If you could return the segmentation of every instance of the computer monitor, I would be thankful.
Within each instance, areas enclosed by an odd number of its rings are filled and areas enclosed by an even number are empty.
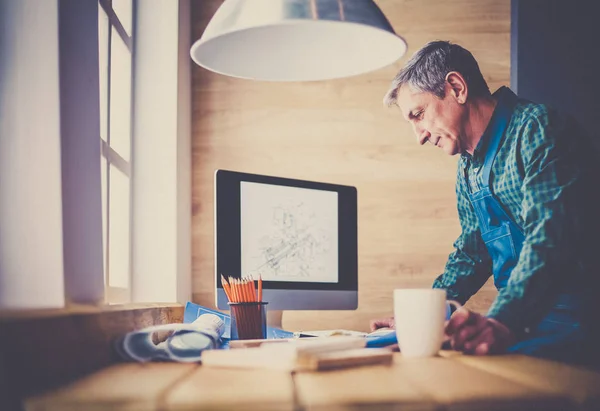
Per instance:
[[[217,170],[215,174],[215,254],[216,304],[219,309],[228,309],[227,298],[222,285],[221,276],[262,278],[263,290],[263,300],[269,303],[268,310],[356,310],[358,303],[357,213],[357,192],[356,187],[223,170]]]

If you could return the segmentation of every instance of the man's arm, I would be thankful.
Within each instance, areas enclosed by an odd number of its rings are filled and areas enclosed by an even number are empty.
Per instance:
[[[574,282],[574,253],[577,248],[577,238],[573,228],[580,224],[575,220],[578,216],[577,208],[579,184],[581,169],[578,165],[574,148],[568,138],[563,127],[543,110],[531,116],[523,127],[520,138],[524,177],[522,186],[523,200],[522,214],[524,222],[525,239],[518,263],[513,270],[506,287],[500,291],[489,311],[488,316],[507,326],[516,334],[520,334],[528,327],[535,326],[551,307],[560,291],[569,279]]]
[[[492,273],[492,261],[481,237],[477,217],[469,199],[466,185],[463,176],[463,158],[458,166],[456,189],[458,211],[462,232],[454,244],[455,249],[449,256],[443,273],[433,282],[433,288],[442,288],[447,290],[448,299],[455,300],[463,304],[482,287]]]

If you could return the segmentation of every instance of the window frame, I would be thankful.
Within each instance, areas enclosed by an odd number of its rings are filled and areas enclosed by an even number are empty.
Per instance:
[[[107,41],[107,67],[100,67],[100,70],[107,70],[105,110],[106,110],[106,142],[100,134],[101,154],[101,160],[106,163],[105,174],[106,187],[102,187],[105,192],[103,216],[105,220],[105,227],[102,234],[106,237],[105,247],[103,251],[105,302],[109,304],[117,304],[128,303],[132,301],[133,269],[133,188],[134,182],[132,177],[133,161],[133,147],[134,81],[133,77],[135,60],[134,37],[136,6],[136,1],[132,0],[132,34],[128,34],[112,6],[112,0],[98,0],[99,5],[108,16],[107,39],[99,39],[99,46],[101,41]],[[129,112],[131,117],[129,133],[130,154],[129,161],[124,158],[110,145],[111,139],[111,117],[110,113],[111,105],[111,81],[112,45],[113,27],[124,43],[131,56],[130,83],[131,93]],[[127,275],[128,287],[118,287],[110,285],[110,205],[111,181],[110,177],[111,165],[124,174],[129,180],[129,228],[128,245],[129,263]]]

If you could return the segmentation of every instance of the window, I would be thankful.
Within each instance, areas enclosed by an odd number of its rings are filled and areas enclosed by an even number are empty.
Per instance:
[[[101,150],[103,238],[104,278],[106,293],[106,302],[111,303],[122,303],[131,301],[132,272],[131,267],[131,224],[132,220],[131,211],[132,182],[131,175],[132,110],[133,12],[133,0],[99,0],[98,12],[100,83],[100,138]]]

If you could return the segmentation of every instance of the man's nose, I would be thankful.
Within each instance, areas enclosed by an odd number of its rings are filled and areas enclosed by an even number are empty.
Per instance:
[[[421,145],[425,144],[430,136],[430,132],[429,134],[424,128],[413,122],[412,124],[414,133],[417,137],[418,141]]]
[[[421,145],[425,144],[429,139],[431,136],[431,135],[428,131],[424,130],[419,130],[417,133],[417,137],[420,144]]]

